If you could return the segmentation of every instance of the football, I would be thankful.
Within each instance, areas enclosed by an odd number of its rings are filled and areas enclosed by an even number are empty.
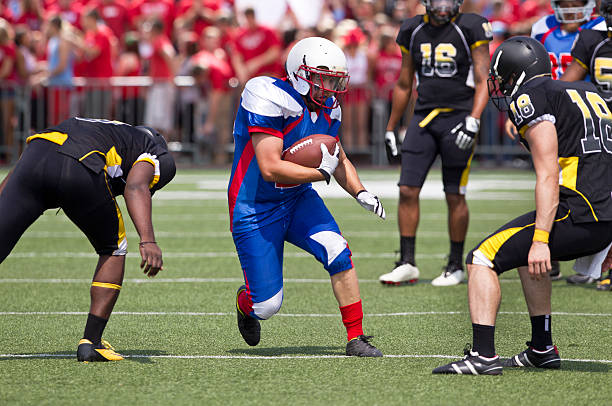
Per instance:
[[[314,134],[299,140],[284,151],[281,158],[284,160],[292,162],[307,167],[316,168],[320,165],[322,157],[321,144],[325,144],[330,154],[334,153],[337,140],[335,137],[325,134]]]

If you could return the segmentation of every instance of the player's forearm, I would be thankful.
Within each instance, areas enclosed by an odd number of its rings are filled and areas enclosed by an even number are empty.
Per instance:
[[[482,45],[473,49],[473,65],[475,84],[475,90],[473,106],[470,115],[475,118],[480,119],[489,99],[488,88],[488,83],[487,83],[490,65],[489,56],[489,49],[488,45]]]
[[[301,184],[324,180],[326,178],[316,169],[303,166],[288,161],[280,160],[274,163],[266,165],[263,168],[260,164],[260,169],[262,176],[265,181],[287,184]]]
[[[356,170],[354,166],[348,158],[340,160],[340,161],[334,173],[334,177],[340,186],[350,194],[351,196],[356,197],[357,193],[365,189],[365,188],[361,182]]]
[[[392,102],[392,107],[391,112],[388,123],[386,129],[388,131],[393,131],[396,127],[400,121],[407,107],[411,97],[412,91],[412,86],[403,86],[398,83],[393,89]]]
[[[538,173],[537,175],[535,191],[536,213],[535,228],[545,231],[550,232],[552,229],[559,202],[559,195],[558,174],[553,172]]]
[[[486,80],[482,82],[477,84],[474,96],[474,100],[472,110],[470,115],[475,118],[480,119],[483,112],[488,102],[489,97]]]
[[[128,211],[136,230],[140,237],[141,241],[155,241],[155,237],[152,222],[152,208],[151,193],[146,185],[126,185],[124,193],[124,197]]]

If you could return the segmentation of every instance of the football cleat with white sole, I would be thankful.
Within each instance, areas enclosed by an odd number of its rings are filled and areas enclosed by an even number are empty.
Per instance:
[[[250,346],[256,346],[260,341],[260,333],[261,329],[259,320],[247,314],[243,313],[238,304],[238,298],[242,290],[246,290],[246,286],[242,285],[238,290],[236,296],[237,323],[239,331],[245,342]]]
[[[80,339],[77,350],[77,360],[80,362],[96,362],[119,361],[124,359],[121,355],[117,353],[111,345],[105,340],[101,340],[101,342],[97,344],[92,343],[92,341],[85,339]]]
[[[352,339],[347,343],[346,350],[346,356],[372,357],[382,357],[383,355],[381,351],[368,342],[369,340],[374,337],[370,336],[361,335]]]
[[[431,282],[433,286],[452,286],[460,284],[464,280],[465,274],[463,268],[459,265],[449,263],[445,268],[444,272],[439,276]]]
[[[531,346],[531,342],[527,342],[526,344],[528,348],[520,353],[502,362],[503,367],[530,367],[552,369],[556,369],[560,368],[561,360],[556,346],[544,351],[539,351]]]
[[[484,357],[479,355],[478,352],[473,351],[472,352],[468,346],[464,351],[465,357],[461,360],[452,362],[446,365],[435,368],[432,372],[434,374],[448,374],[471,375],[501,375],[503,371],[503,368],[498,355],[491,358]]]
[[[418,280],[420,274],[417,267],[409,263],[396,262],[396,268],[389,273],[384,274],[379,277],[379,281],[384,284],[393,285],[411,284],[415,284]]]

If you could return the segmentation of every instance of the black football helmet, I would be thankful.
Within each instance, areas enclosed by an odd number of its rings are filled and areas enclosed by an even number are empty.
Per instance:
[[[156,145],[162,148],[165,152],[157,155],[157,159],[159,163],[159,174],[155,174],[160,177],[157,182],[150,191],[152,196],[156,190],[159,190],[173,179],[176,173],[176,165],[173,156],[168,151],[168,147],[163,135],[153,128],[144,126],[136,126],[136,128],[148,135],[154,141]]]
[[[612,31],[612,0],[601,0],[600,7],[599,11],[601,16],[605,19],[607,27],[608,27],[608,31]]]
[[[153,128],[145,126],[137,126],[134,128],[136,128],[145,133],[155,142],[155,144],[161,147],[166,151],[168,151],[168,147],[165,139],[162,134]]]
[[[451,21],[451,19],[459,13],[459,9],[463,2],[463,0],[422,0],[423,5],[426,7],[426,11],[430,18],[440,24],[445,24]]]
[[[522,85],[537,77],[551,75],[551,64],[548,53],[543,45],[538,41],[532,38],[523,36],[517,36],[504,41],[496,50],[492,56],[488,84],[488,88],[491,99],[498,109],[502,111],[508,111],[510,97],[514,95]]]

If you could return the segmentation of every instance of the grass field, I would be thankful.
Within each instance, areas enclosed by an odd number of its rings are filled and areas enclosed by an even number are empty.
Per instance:
[[[345,333],[326,273],[317,262],[287,244],[285,263],[285,300],[280,313],[262,324],[261,345],[251,348],[244,343],[236,328],[234,296],[242,276],[228,227],[225,187],[227,174],[217,171],[185,170],[153,200],[157,239],[164,251],[165,269],[156,279],[146,280],[138,269],[137,238],[128,219],[127,223],[131,246],[122,293],[104,335],[127,360],[115,363],[83,364],[75,360],[76,345],[82,334],[89,304],[89,286],[96,260],[87,241],[61,212],[49,211],[29,229],[0,270],[0,404],[330,404],[337,405],[374,404],[610,404],[612,313],[612,295],[589,287],[570,287],[562,280],[553,285],[553,336],[564,360],[561,371],[505,370],[502,377],[432,376],[431,369],[460,356],[471,335],[465,285],[434,289],[428,282],[440,273],[448,250],[445,202],[439,199],[439,171],[430,175],[417,240],[417,258],[422,280],[411,287],[382,287],[377,281],[378,275],[392,269],[398,247],[396,216],[396,171],[372,171],[361,173],[365,185],[381,194],[388,216],[384,223],[349,198],[325,197],[350,245],[361,282],[366,333],[375,336],[374,343],[387,356],[382,359],[344,358]],[[527,172],[475,172],[470,180],[477,190],[468,195],[471,217],[466,251],[505,221],[532,208],[533,175]],[[517,273],[509,272],[502,277],[502,302],[496,336],[498,354],[507,357],[519,352],[530,337],[530,326]],[[563,263],[562,273],[572,275],[571,263]]]

